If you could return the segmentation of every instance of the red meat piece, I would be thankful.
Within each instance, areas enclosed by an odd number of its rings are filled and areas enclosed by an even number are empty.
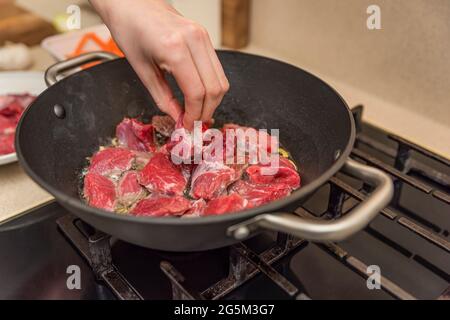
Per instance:
[[[146,195],[145,191],[139,183],[138,180],[139,174],[135,171],[126,171],[122,176],[118,182],[117,189],[117,193],[119,202],[127,206],[129,206],[141,199]]]
[[[234,194],[226,195],[218,197],[208,202],[206,207],[202,215],[216,215],[235,212],[245,209],[247,204],[247,200],[235,193]]]
[[[154,154],[148,163],[140,173],[140,183],[146,187],[149,191],[168,194],[182,195],[187,183],[187,180],[181,171],[179,166],[175,166],[170,160],[168,155],[159,152]]]
[[[226,189],[235,179],[235,170],[219,162],[210,162],[204,161],[197,166],[192,175],[191,192],[191,196],[197,199],[202,198],[208,200],[212,199],[222,194]]]
[[[284,184],[289,186],[290,188],[295,189],[300,186],[300,177],[298,173],[290,161],[283,157],[279,157],[279,164],[275,167],[276,173],[272,175],[264,175],[261,169],[270,165],[253,165],[249,166],[246,170],[250,182],[257,184]]]
[[[13,95],[0,95],[0,110],[4,109],[5,108],[16,100],[16,97]]]
[[[135,119],[124,118],[116,128],[116,135],[121,146],[128,148],[132,150],[141,151],[145,151],[154,152],[156,149],[156,145],[154,139],[154,127],[150,124],[145,124]]]
[[[105,148],[105,149],[98,151],[91,159],[89,168],[89,172],[96,173],[103,175],[114,176],[119,176],[125,171],[129,170],[132,166],[134,162],[135,156],[133,152],[129,150],[121,148]]]
[[[184,114],[181,114],[175,125],[175,129],[170,139],[164,148],[166,152],[170,153],[172,157],[176,159],[181,163],[191,163],[195,152],[193,134],[189,131],[183,127],[183,122]],[[202,122],[202,132],[204,132],[208,129],[208,125]],[[174,150],[175,146],[178,147]]]
[[[222,127],[222,131],[224,132],[226,137],[227,130],[233,130],[242,129],[246,134],[248,130],[254,130],[257,135],[256,144],[254,145],[238,145],[243,148],[245,148],[250,152],[253,150],[257,152],[261,149],[261,151],[265,151],[270,154],[272,152],[272,142],[276,146],[280,145],[279,144],[277,137],[269,135],[267,132],[260,131],[254,128],[250,127],[246,127],[231,123],[227,123]],[[248,144],[248,141],[244,143]],[[273,150],[274,152],[278,150]]]
[[[182,196],[172,196],[156,195],[152,195],[137,203],[137,204],[130,213],[139,216],[153,216],[155,217],[164,216],[181,215],[190,209],[191,203],[189,200]]]
[[[182,216],[185,217],[197,217],[203,215],[203,213],[207,205],[205,200],[203,199],[199,199],[194,201],[193,202],[192,200],[190,209]]]
[[[144,168],[146,166],[153,154],[149,152],[147,152],[133,151],[133,152],[135,156],[135,163],[138,170],[140,170]]]
[[[14,137],[15,137],[14,133],[9,133],[11,134],[0,134],[0,155],[9,154],[15,152],[14,141]]]
[[[262,185],[254,184],[248,181],[240,180],[235,183],[230,189],[230,192],[238,194],[247,200],[248,200],[248,207],[254,207],[262,205],[270,202],[276,200],[283,198],[289,195],[292,189],[287,185],[283,184],[278,184]]]
[[[6,107],[0,110],[0,116],[3,116],[11,120],[16,124],[18,123],[22,114],[25,109],[16,99],[15,101]]]
[[[0,115],[0,134],[7,134],[14,133],[15,131],[16,125],[15,121],[9,118],[2,115]]]
[[[116,203],[116,190],[113,182],[109,179],[99,174],[88,172],[84,179],[84,195],[87,200],[89,205],[109,211],[113,211],[115,207]]]

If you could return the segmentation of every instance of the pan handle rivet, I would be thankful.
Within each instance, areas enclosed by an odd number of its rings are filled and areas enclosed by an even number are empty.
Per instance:
[[[57,118],[62,119],[64,119],[66,113],[64,107],[58,104],[55,104],[53,109],[55,114]]]
[[[242,240],[246,238],[250,235],[250,231],[247,227],[243,226],[244,227],[240,227],[234,231],[234,235],[235,239],[240,240]]]

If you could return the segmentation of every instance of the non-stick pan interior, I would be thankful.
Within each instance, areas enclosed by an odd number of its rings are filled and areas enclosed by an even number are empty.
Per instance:
[[[132,69],[125,59],[119,59],[77,73],[59,82],[41,94],[25,114],[21,122],[18,137],[18,149],[24,165],[47,184],[73,198],[78,198],[79,174],[86,162],[86,157],[91,155],[114,135],[115,127],[123,118],[141,116],[146,119],[160,112]],[[232,86],[214,116],[217,123],[233,122],[258,128],[279,129],[281,144],[290,151],[299,166],[302,178],[302,184],[306,185],[318,177],[334,163],[336,155],[347,147],[351,134],[351,123],[348,111],[340,97],[329,87],[313,76],[295,67],[266,58],[232,52],[220,52],[219,56]],[[54,112],[56,104],[64,108],[65,116],[59,119]],[[171,79],[172,86],[178,98],[183,98]]]

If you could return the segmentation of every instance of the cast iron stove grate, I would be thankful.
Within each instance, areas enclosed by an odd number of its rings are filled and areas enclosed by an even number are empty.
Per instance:
[[[395,193],[392,201],[367,228],[350,239],[339,243],[315,244],[280,233],[276,235],[263,248],[253,249],[249,243],[239,243],[223,250],[228,250],[227,274],[199,289],[198,283],[192,283],[192,269],[187,275],[175,266],[179,254],[162,254],[158,265],[171,284],[172,299],[217,299],[226,298],[261,273],[288,297],[302,299],[334,297],[322,293],[340,289],[340,282],[333,281],[319,269],[311,271],[311,254],[331,256],[338,264],[330,278],[336,278],[341,269],[358,276],[349,280],[358,282],[357,287],[366,286],[369,264],[380,269],[381,289],[386,295],[373,295],[374,298],[417,299],[450,299],[450,243],[449,239],[450,225],[450,161],[400,137],[382,131],[362,122],[362,106],[356,106],[353,110],[358,132],[357,139],[352,155],[354,159],[381,169],[388,173],[394,181]],[[93,229],[72,215],[66,215],[57,220],[59,228],[84,257],[92,268],[98,280],[102,280],[119,299],[143,299],[144,295],[124,275],[113,259],[110,236]],[[327,219],[344,215],[370,192],[370,187],[339,172],[307,202],[296,210],[297,215]],[[277,263],[291,257],[290,266],[291,272],[281,272],[277,270]],[[295,273],[299,281],[290,280],[289,273]],[[332,288],[319,288],[333,282],[337,284]],[[324,202],[324,194],[329,201]]]

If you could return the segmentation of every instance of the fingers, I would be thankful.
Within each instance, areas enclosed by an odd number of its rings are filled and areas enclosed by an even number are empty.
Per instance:
[[[207,32],[204,28],[192,22],[186,22],[184,24],[182,31],[173,33],[162,38],[160,45],[159,55],[155,56],[160,68],[171,73],[174,77],[184,96],[185,104],[184,126],[188,129],[193,129],[193,121],[200,120],[207,122],[212,122],[212,117],[215,110],[220,103],[224,95],[229,90],[229,84],[217,55],[212,45]]]
[[[207,50],[211,59],[213,65],[220,82],[222,89],[224,93],[228,92],[229,88],[230,87],[229,82],[225,74],[221,63],[218,58],[217,54],[214,48],[210,39],[209,34],[205,34],[207,35],[206,44]]]
[[[223,69],[218,71],[213,63],[213,58],[211,55],[210,50],[208,50],[208,46],[212,47],[209,40],[209,37],[205,29],[194,24],[189,26],[187,37],[187,41],[190,52],[205,90],[205,95],[202,108],[201,120],[205,122],[210,122],[215,110],[220,103],[225,93],[224,89],[219,78],[219,71],[223,73]]]
[[[146,87],[149,91],[158,108],[172,117],[176,122],[182,112],[182,109],[177,100],[174,96],[166,79],[165,79],[163,71],[157,66],[153,63],[142,63],[137,66],[132,66],[136,71]]]
[[[205,88],[191,54],[187,46],[182,39],[180,39],[174,35],[171,46],[172,52],[171,56],[166,59],[167,62],[163,64],[164,68],[171,72],[175,79],[184,96],[185,103],[184,126],[190,130],[193,128],[193,122],[201,119],[202,112],[205,95]]]

